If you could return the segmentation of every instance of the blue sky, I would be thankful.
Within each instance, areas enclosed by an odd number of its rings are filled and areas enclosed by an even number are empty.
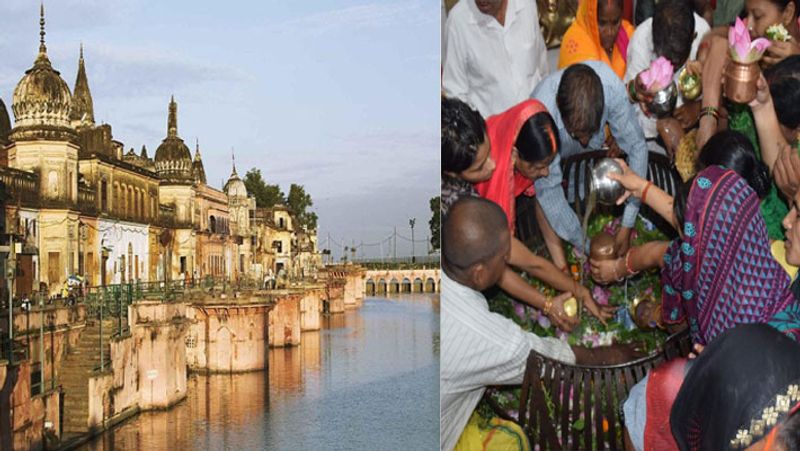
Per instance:
[[[291,183],[301,183],[312,196],[320,219],[319,239],[323,247],[329,232],[336,243],[375,243],[391,235],[395,225],[404,238],[410,236],[408,219],[416,216],[415,238],[428,236],[429,199],[439,193],[439,75],[440,3],[433,0],[380,1],[258,1],[52,0],[45,2],[48,55],[71,89],[74,85],[80,42],[84,44],[88,77],[94,100],[96,122],[111,123],[115,138],[138,150],[146,144],[151,156],[166,134],[167,105],[173,93],[179,106],[178,133],[192,149],[198,138],[209,184],[219,187],[229,175],[231,148],[235,149],[237,169],[242,176],[248,168],[259,167],[269,183],[278,183],[286,192]],[[10,110],[13,88],[34,61],[38,46],[38,0],[3,0],[0,4],[0,96]],[[410,241],[398,239],[398,256],[411,253]],[[380,246],[366,246],[363,255],[378,256]],[[424,243],[416,243],[417,255],[428,249]]]

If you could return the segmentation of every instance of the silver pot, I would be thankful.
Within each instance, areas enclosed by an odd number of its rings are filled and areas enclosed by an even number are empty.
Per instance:
[[[653,94],[651,99],[645,102],[646,109],[649,113],[657,118],[662,118],[671,115],[675,107],[677,100],[677,87],[673,81],[669,86]]]
[[[619,198],[625,193],[624,187],[617,181],[608,178],[608,174],[612,173],[619,174],[623,173],[622,167],[614,160],[610,158],[603,158],[597,162],[592,170],[591,189],[597,201],[606,205],[614,205]]]

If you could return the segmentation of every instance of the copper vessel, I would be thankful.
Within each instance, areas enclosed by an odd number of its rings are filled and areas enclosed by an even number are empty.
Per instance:
[[[598,233],[596,236],[592,238],[590,246],[590,259],[602,261],[605,260],[610,260],[616,258],[615,247],[615,240],[613,236],[608,233],[603,231]]]
[[[757,90],[757,82],[760,74],[760,70],[757,63],[752,63],[746,64],[733,61],[729,61],[725,71],[725,96],[732,101],[741,104],[746,104],[755,99]]]

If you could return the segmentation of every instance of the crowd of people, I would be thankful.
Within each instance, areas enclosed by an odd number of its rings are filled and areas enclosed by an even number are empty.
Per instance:
[[[511,320],[491,311],[485,292],[496,285],[516,300],[536,309],[561,331],[571,331],[580,321],[568,308],[571,301],[604,323],[614,318],[614,308],[600,303],[569,273],[566,248],[588,257],[591,243],[568,199],[581,195],[564,188],[576,174],[562,173],[562,161],[578,154],[602,149],[616,159],[623,173],[608,176],[623,186],[621,227],[614,237],[614,259],[589,260],[593,280],[600,284],[615,284],[642,271],[660,271],[662,294],[651,305],[652,325],[671,331],[687,328],[695,351],[688,359],[674,359],[654,369],[631,390],[623,405],[626,445],[631,449],[697,449],[800,450],[800,282],[796,277],[800,257],[800,7],[795,0],[637,0],[579,0],[575,19],[562,39],[557,66],[551,71],[534,0],[459,0],[448,13],[444,27],[441,114],[442,189],[442,263],[441,436],[443,449],[490,449],[500,444],[526,449],[530,445],[518,425],[498,419],[483,422],[474,412],[488,385],[521,385],[531,351],[570,364],[605,364],[618,358],[612,348],[587,349],[525,331]],[[754,100],[741,104],[726,95],[725,76],[735,57],[730,36],[743,25],[750,39],[768,38],[758,68]],[[699,97],[682,91],[670,112],[655,114],[652,107],[656,93],[643,82],[660,60],[668,62],[677,86],[688,73],[701,86]],[[674,240],[631,246],[631,232],[644,204],[674,229]],[[536,255],[516,235],[516,200],[523,195],[534,200],[532,215],[549,255]],[[648,157],[661,152],[678,166],[684,181],[670,194],[647,179]],[[535,288],[520,273],[534,277],[560,294],[550,298]]]

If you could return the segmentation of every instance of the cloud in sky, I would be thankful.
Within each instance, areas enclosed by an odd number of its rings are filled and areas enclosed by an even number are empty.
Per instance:
[[[165,135],[167,104],[172,93],[179,103],[179,133],[191,148],[198,137],[209,180],[215,186],[230,175],[230,148],[235,148],[239,173],[259,167],[269,181],[288,189],[290,183],[302,184],[312,195],[321,221],[320,235],[334,234],[337,240],[352,240],[406,226],[409,217],[429,217],[428,199],[439,192],[438,110],[439,106],[439,64],[438,60],[440,4],[431,0],[392,1],[310,0],[306,2],[264,1],[220,2],[208,0],[162,2],[154,0],[50,0],[46,2],[48,54],[70,87],[74,83],[80,41],[85,44],[87,71],[94,99],[96,119],[112,124],[115,138],[138,151],[144,143],[152,156]],[[13,88],[35,59],[38,42],[38,3],[27,0],[0,1],[0,55],[0,97],[10,107]]]
[[[281,23],[272,25],[271,28],[279,32],[295,32],[302,30],[311,35],[317,36],[336,31],[355,31],[368,28],[380,28],[413,25],[428,25],[439,21],[438,15],[431,15],[430,2],[416,1],[397,1],[393,2],[376,2],[344,6],[336,9],[314,12],[304,16],[287,20]]]

